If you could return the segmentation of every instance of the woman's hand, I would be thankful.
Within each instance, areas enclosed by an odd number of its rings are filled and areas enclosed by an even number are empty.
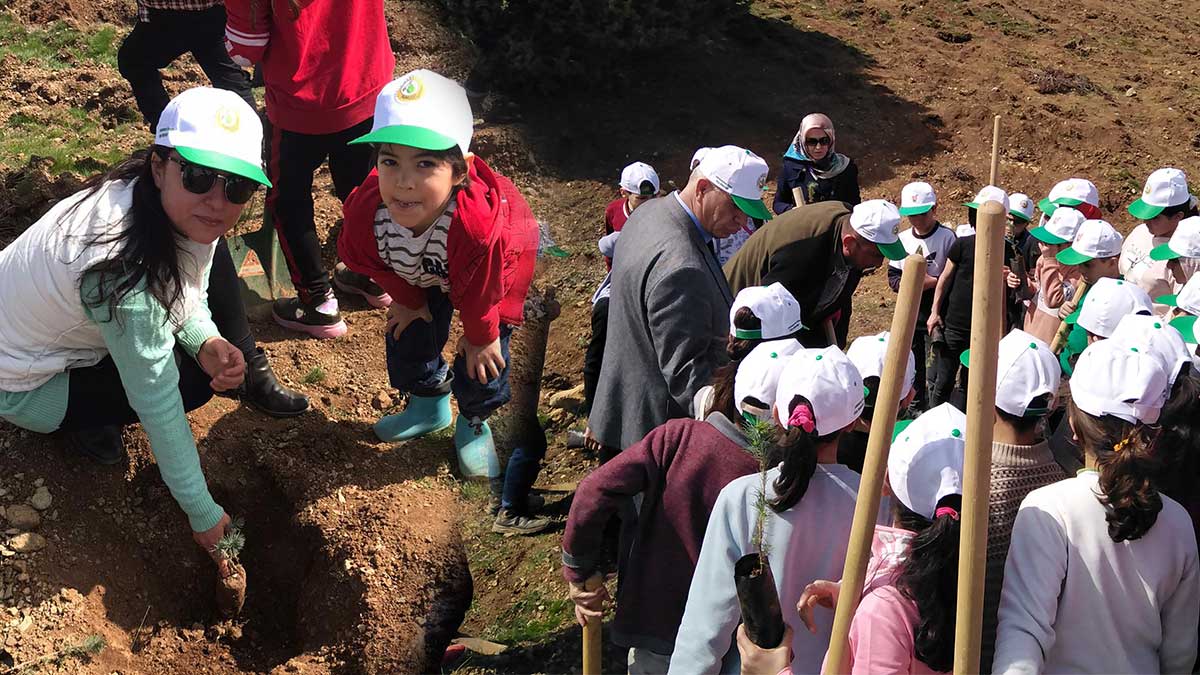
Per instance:
[[[802,622],[811,633],[816,634],[817,628],[813,614],[813,608],[818,605],[831,609],[835,608],[840,594],[840,582],[835,582],[823,580],[817,580],[807,585],[797,604],[797,610]]]
[[[499,338],[483,346],[476,346],[464,338],[459,339],[457,353],[465,356],[467,360],[466,369],[469,377],[483,384],[491,381],[497,378],[507,365],[503,357]]]
[[[223,513],[216,526],[203,532],[193,532],[193,539],[213,560],[217,567],[220,578],[227,578],[231,573],[228,561],[216,548],[218,541],[226,534],[226,530],[231,524],[231,519],[227,514]]]
[[[432,323],[433,320],[427,304],[415,310],[409,308],[398,302],[392,302],[387,311],[387,317],[386,330],[398,341],[402,333],[414,320],[419,319]]]
[[[793,632],[791,626],[785,623],[785,630],[780,645],[772,649],[762,648],[752,642],[746,632],[744,623],[739,625],[736,636],[737,647],[741,658],[741,675],[777,675],[790,666],[792,659],[792,648]]]
[[[605,585],[601,582],[595,590],[589,591],[582,586],[568,581],[568,597],[573,601],[576,620],[580,626],[586,626],[588,619],[602,620],[604,615],[604,605],[610,598]]]
[[[245,359],[243,353],[222,337],[216,336],[205,341],[198,352],[196,358],[203,371],[211,377],[211,388],[218,392],[227,391],[238,387],[243,383],[245,372]]]

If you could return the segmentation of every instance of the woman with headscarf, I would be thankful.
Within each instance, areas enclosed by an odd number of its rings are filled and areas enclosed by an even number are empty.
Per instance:
[[[797,205],[797,197],[794,191],[798,189],[801,203],[806,204],[834,200],[846,202],[852,206],[861,202],[857,167],[851,159],[835,151],[835,133],[832,121],[825,114],[813,113],[803,119],[799,130],[784,157],[773,206],[774,213],[779,214]]]

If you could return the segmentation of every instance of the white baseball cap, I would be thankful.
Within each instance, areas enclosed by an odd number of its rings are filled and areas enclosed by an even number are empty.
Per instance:
[[[796,339],[789,339],[764,342],[758,345],[738,364],[734,382],[734,401],[739,411],[750,414],[761,419],[770,419],[770,413],[774,406],[780,378],[790,357],[804,348]],[[762,409],[745,403],[748,398],[753,398],[765,405]]]
[[[697,167],[701,174],[720,189],[732,196],[734,203],[747,215],[758,220],[769,220],[774,216],[762,201],[762,194],[766,187],[766,180],[769,169],[765,161],[760,157],[749,150],[731,145],[708,149]]]
[[[861,376],[851,361],[836,347],[831,346],[821,349],[803,349],[793,355],[788,361],[780,378],[776,394],[775,409],[784,429],[788,429],[792,402],[796,396],[803,396],[812,404],[816,433],[822,437],[849,426],[861,416],[865,405],[865,395]]]
[[[1038,204],[1039,208],[1046,214],[1051,214],[1060,206],[1068,206],[1075,207],[1086,203],[1099,209],[1099,195],[1096,187],[1090,180],[1079,178],[1069,178],[1056,184],[1050,192],[1049,196],[1041,200]]]
[[[619,185],[622,189],[633,194],[648,197],[657,194],[660,188],[659,176],[651,166],[642,162],[635,162],[622,169]]]
[[[936,205],[936,195],[931,185],[926,182],[912,182],[902,188],[899,212],[901,216],[917,215],[926,213]]]
[[[1056,356],[1044,341],[1020,329],[1015,329],[1001,339],[998,345],[996,393],[995,406],[1007,413],[1017,416],[1041,416],[1049,412],[1046,408],[1031,409],[1030,405],[1036,398],[1049,394],[1052,398],[1058,391],[1061,375],[1061,367]],[[969,349],[960,354],[960,362],[969,368]]]
[[[1153,315],[1153,304],[1148,294],[1136,284],[1119,279],[1102,278],[1092,285],[1085,297],[1079,310],[1077,324],[1092,334],[1105,338],[1110,337],[1121,319],[1130,314]]]
[[[1138,347],[1142,351],[1156,358],[1167,373],[1169,385],[1173,385],[1185,365],[1191,363],[1191,353],[1179,331],[1168,324],[1159,317],[1144,315],[1127,315],[1118,323],[1109,340],[1126,347]]]
[[[1157,246],[1149,252],[1151,259],[1160,261],[1181,258],[1200,258],[1200,216],[1192,216],[1181,220],[1168,242]]]
[[[907,508],[929,520],[934,518],[938,502],[946,496],[962,494],[965,448],[966,416],[951,404],[944,403],[924,413],[903,428],[892,443],[888,456],[888,483],[894,496]]]
[[[474,120],[465,89],[456,82],[429,70],[422,69],[412,71],[387,84],[377,96],[373,123],[371,132],[349,143],[384,143],[402,145],[428,150],[441,151],[457,146],[464,156],[468,153]]]
[[[704,157],[712,148],[708,147],[701,147],[695,151],[690,161],[689,170],[695,170],[703,159]]]
[[[1010,214],[1015,218],[1028,222],[1033,221],[1035,206],[1033,201],[1028,195],[1021,193],[1015,193],[1009,196]]]
[[[752,340],[761,339],[773,340],[789,336],[803,329],[800,306],[792,294],[781,283],[777,282],[767,286],[753,286],[742,289],[735,298],[729,314],[730,335],[735,338]],[[735,317],[739,310],[744,307],[751,310],[761,323],[761,329],[757,330],[735,328]]]
[[[1166,295],[1155,299],[1155,303],[1176,307],[1194,316],[1200,315],[1200,274],[1195,274],[1184,285],[1178,294]]]
[[[853,207],[849,220],[852,228],[856,233],[868,241],[875,244],[885,257],[890,260],[903,260],[907,254],[898,237],[900,214],[896,206],[886,200],[875,199],[865,201]]]
[[[1150,174],[1143,189],[1142,196],[1127,207],[1128,212],[1136,218],[1145,221],[1156,217],[1166,208],[1190,202],[1191,198],[1184,172],[1175,168],[1161,168]]]
[[[988,201],[995,201],[1001,203],[1006,213],[1010,210],[1010,206],[1009,199],[1005,191],[995,186],[989,185],[981,189],[976,195],[973,201],[963,204],[969,208],[977,210],[982,204]]]
[[[195,87],[182,92],[170,101],[161,113],[155,135],[155,145],[174,148],[183,159],[195,164],[247,178],[270,188],[271,184],[263,170],[262,157],[263,127],[257,112],[239,96],[227,90],[205,87]]]
[[[1029,231],[1030,235],[1042,242],[1049,244],[1069,244],[1073,242],[1082,224],[1086,221],[1086,217],[1078,210],[1071,208],[1057,209],[1045,220],[1045,224]]]
[[[1110,224],[1106,220],[1085,220],[1080,226],[1070,247],[1058,252],[1056,259],[1061,263],[1067,265],[1079,265],[1094,259],[1115,257],[1120,254],[1123,241],[1122,235]]]
[[[961,238],[975,235],[977,230],[969,224],[961,224],[956,227],[955,230],[956,237]]]
[[[861,336],[853,341],[846,352],[847,356],[855,366],[864,380],[872,377],[881,378],[890,336],[888,330],[875,335]],[[911,350],[909,350],[900,400],[902,401],[914,388],[915,376],[915,359]]]
[[[1112,415],[1134,424],[1156,422],[1166,399],[1168,388],[1168,379],[1166,371],[1156,358],[1136,347],[1125,346],[1111,340],[1103,340],[1089,345],[1078,358],[1070,383],[1072,398],[1076,406],[1088,414],[1098,417]]]

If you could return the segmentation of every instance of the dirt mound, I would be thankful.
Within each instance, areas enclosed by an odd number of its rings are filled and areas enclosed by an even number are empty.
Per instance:
[[[81,180],[71,173],[51,174],[52,159],[34,156],[21,168],[0,174],[0,248],[7,245],[42,215],[57,201],[80,189]]]
[[[10,9],[22,22],[33,24],[45,24],[61,20],[85,23],[100,21],[120,24],[131,21],[135,13],[132,4],[118,0],[0,0],[0,10]]]

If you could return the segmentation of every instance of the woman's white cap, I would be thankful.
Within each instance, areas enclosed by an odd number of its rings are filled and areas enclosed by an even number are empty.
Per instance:
[[[422,69],[412,71],[385,85],[377,97],[371,132],[349,143],[384,143],[402,145],[428,150],[441,151],[457,146],[465,157],[472,137],[474,120],[465,89],[456,82],[432,71]]]
[[[892,492],[904,506],[930,521],[934,518],[938,502],[947,495],[961,495],[965,448],[966,416],[951,404],[945,403],[929,410],[903,428],[893,441],[888,457],[888,482]]]
[[[196,87],[182,92],[170,101],[159,117],[154,144],[175,149],[182,158],[192,163],[247,178],[269,187],[271,183],[263,171],[262,156],[263,127],[257,113],[240,97],[230,91],[208,87]]]
[[[861,416],[865,401],[862,377],[847,356],[834,346],[821,349],[803,349],[789,359],[781,376],[776,394],[775,409],[784,429],[788,429],[792,402],[796,396],[804,396],[812,405],[817,436],[825,436],[848,426]]]
[[[774,405],[780,378],[790,357],[804,348],[794,339],[766,341],[758,345],[738,364],[734,382],[734,402],[739,411],[769,420]],[[765,405],[761,410],[744,404],[748,398],[753,398]]]
[[[1090,345],[1079,355],[1070,383],[1072,399],[1078,408],[1095,417],[1111,415],[1132,423],[1153,423],[1157,421],[1166,399],[1168,388],[1168,375],[1158,360],[1140,348],[1125,346],[1111,340],[1101,340]]]
[[[730,336],[739,339],[763,339],[772,340],[789,336],[804,328],[802,324],[801,310],[797,300],[781,283],[777,282],[767,286],[753,286],[742,289],[735,298],[729,314]],[[735,316],[742,307],[749,309],[760,321],[762,327],[758,330],[740,329],[735,326]]]
[[[1156,358],[1167,373],[1169,385],[1173,385],[1185,365],[1191,363],[1191,353],[1179,331],[1159,317],[1144,315],[1128,315],[1121,319],[1109,339],[1118,344],[1128,347],[1136,347]]]
[[[855,366],[864,380],[872,377],[881,378],[890,336],[888,330],[875,335],[861,336],[853,341],[846,352],[847,356]],[[908,394],[914,390],[915,374],[915,359],[911,350],[909,351],[900,398],[901,402]]]
[[[1125,316],[1133,314],[1153,315],[1153,303],[1148,294],[1136,284],[1119,279],[1101,278],[1089,289],[1080,308],[1077,320],[1078,325],[1093,334],[1103,338],[1109,338],[1119,323]]]

